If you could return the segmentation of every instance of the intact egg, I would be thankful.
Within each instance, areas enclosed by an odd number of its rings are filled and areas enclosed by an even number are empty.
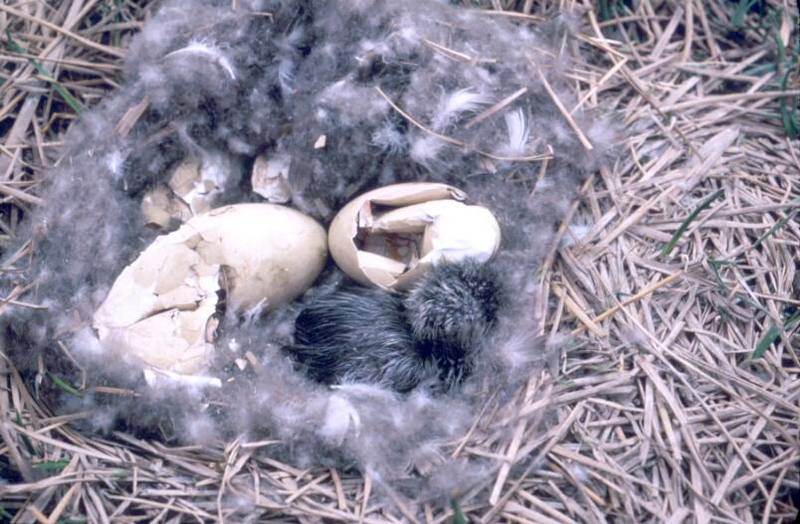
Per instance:
[[[223,310],[234,315],[269,310],[293,300],[310,287],[323,268],[328,253],[325,230],[313,219],[291,208],[272,204],[238,204],[218,208],[192,218],[175,232],[157,237],[117,278],[104,301],[94,314],[94,326],[101,343],[106,349],[137,358],[147,366],[167,372],[190,375],[203,372],[213,359],[215,330]]]
[[[501,234],[499,225],[493,214],[485,207],[466,204],[467,194],[454,187],[437,183],[408,183],[387,186],[365,193],[348,203],[335,217],[329,230],[328,240],[333,258],[342,271],[361,284],[378,286],[387,289],[404,289],[409,287],[434,265],[443,262],[451,263],[471,258],[483,263],[492,258],[500,246]]]

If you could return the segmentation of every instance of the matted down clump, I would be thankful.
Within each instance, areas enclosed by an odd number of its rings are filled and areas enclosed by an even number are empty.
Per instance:
[[[558,357],[538,336],[534,275],[552,249],[556,228],[566,214],[582,181],[604,163],[614,134],[602,118],[563,109],[577,103],[568,86],[570,19],[556,19],[534,29],[437,1],[249,1],[232,10],[229,1],[166,1],[129,48],[124,86],[70,129],[62,163],[48,175],[43,195],[49,204],[28,221],[36,243],[36,260],[24,278],[37,283],[31,294],[47,311],[14,308],[5,316],[15,364],[33,382],[41,357],[60,382],[84,385],[81,397],[45,381],[40,389],[62,413],[89,412],[77,425],[82,432],[132,434],[158,440],[204,445],[277,439],[263,454],[299,466],[357,467],[390,493],[401,492],[421,501],[468,490],[477,479],[501,467],[493,457],[454,459],[445,446],[466,434],[489,398],[510,399],[527,382],[533,409],[517,414],[510,403],[501,419],[547,422],[545,389],[530,388],[530,380]],[[495,215],[502,231],[501,249],[486,267],[498,289],[491,292],[491,327],[480,331],[469,370],[443,390],[422,380],[401,388],[362,380],[354,372],[333,383],[305,373],[285,349],[296,345],[294,322],[308,304],[353,288],[354,284],[330,260],[312,289],[298,301],[270,311],[221,312],[211,375],[221,379],[217,388],[177,381],[148,385],[138,364],[99,346],[91,319],[121,272],[158,236],[180,224],[180,211],[158,224],[144,218],[143,202],[174,179],[176,168],[193,163],[213,178],[197,208],[264,201],[249,174],[260,167],[257,157],[281,164],[281,200],[328,226],[339,208],[364,191],[400,182],[437,182],[456,186]],[[466,312],[431,305],[449,291],[433,283],[396,307],[420,307],[428,315],[457,316]],[[424,334],[447,324],[424,316],[413,328]],[[366,317],[361,328],[367,341],[380,326]],[[253,228],[281,228],[277,222],[252,224]],[[364,351],[382,352],[381,337]],[[496,438],[511,439],[505,424]]]

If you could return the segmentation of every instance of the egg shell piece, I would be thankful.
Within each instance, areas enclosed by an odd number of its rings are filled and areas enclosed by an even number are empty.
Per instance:
[[[193,307],[212,296],[216,305],[216,294],[219,289],[220,266],[206,263],[192,247],[197,239],[184,237],[175,233],[158,237],[151,245],[146,248],[134,262],[125,268],[114,283],[106,298],[94,315],[94,324],[102,336],[102,330],[112,328],[124,328],[162,311],[174,308],[188,309]]]
[[[265,155],[259,155],[256,159],[253,166],[251,178],[251,184],[253,191],[265,198],[268,202],[275,203],[285,203],[291,201],[291,189],[288,182],[288,175],[291,162],[291,157],[287,155],[277,155],[273,157],[269,157]]]
[[[424,232],[421,252],[423,256],[421,263],[429,262],[435,264],[442,262],[454,263],[471,258],[483,263],[487,262],[492,258],[499,248],[501,240],[501,232],[499,224],[490,210],[480,206],[469,206],[461,204],[456,206],[451,206],[444,213],[437,215]]]
[[[207,340],[207,328],[216,310],[216,300],[201,303],[196,309],[188,310],[170,309],[146,318],[123,329],[109,329],[100,339],[102,346],[112,348],[118,353],[132,356],[154,368],[181,374],[189,374],[202,373],[210,362],[214,354],[214,345]]]
[[[141,204],[141,210],[147,224],[163,230],[167,230],[172,226],[173,222],[178,223],[182,223],[191,218],[192,214],[188,205],[175,195],[169,187],[164,184],[156,187],[147,193],[144,197]]]
[[[417,204],[401,207],[382,214],[374,220],[371,226],[371,231],[401,233],[421,233],[441,215],[456,211],[467,206],[461,202],[453,200],[434,200]]]

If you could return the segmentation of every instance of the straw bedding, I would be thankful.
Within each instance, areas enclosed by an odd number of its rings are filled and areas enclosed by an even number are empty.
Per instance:
[[[478,521],[760,521],[794,518],[798,501],[798,376],[800,369],[793,328],[797,322],[798,172],[797,8],[781,2],[756,2],[748,11],[735,2],[640,2],[633,7],[621,2],[498,2],[463,7],[486,9],[483,15],[538,26],[565,10],[572,15],[574,56],[584,58],[567,72],[574,98],[561,116],[568,120],[576,107],[599,108],[619,120],[621,154],[583,182],[536,274],[537,300],[530,313],[554,357],[552,364],[528,376],[510,398],[487,397],[464,432],[446,446],[449,455],[493,463],[489,471],[445,471],[440,475],[475,478],[456,493],[447,478],[438,479],[442,495],[407,497],[350,468],[291,465],[275,457],[276,440],[230,439],[226,445],[178,445],[116,429],[104,435],[79,431],[91,411],[56,415],[43,390],[77,388],[50,371],[45,358],[33,363],[34,376],[20,370],[12,340],[3,340],[0,450],[2,515],[11,521],[199,521],[277,518],[294,521],[446,521],[463,516]],[[0,19],[5,27],[0,112],[0,241],[5,261],[2,280],[12,284],[0,307],[41,309],[28,292],[37,284],[20,277],[38,255],[23,218],[51,204],[41,197],[42,176],[60,160],[63,136],[81,106],[91,107],[120,87],[120,64],[128,41],[150,14],[150,3],[77,2],[47,6],[16,1],[0,7]],[[132,391],[108,388],[107,395],[132,395]]]

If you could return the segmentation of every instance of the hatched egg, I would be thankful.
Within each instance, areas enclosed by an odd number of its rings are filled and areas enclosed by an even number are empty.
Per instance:
[[[238,204],[218,208],[192,218],[175,232],[157,237],[117,278],[104,301],[95,313],[93,323],[102,346],[107,350],[135,357],[149,367],[166,372],[190,375],[204,372],[214,355],[215,330],[223,311],[236,315],[270,310],[293,300],[310,287],[323,268],[328,253],[325,230],[313,219],[291,208],[272,204]]]

